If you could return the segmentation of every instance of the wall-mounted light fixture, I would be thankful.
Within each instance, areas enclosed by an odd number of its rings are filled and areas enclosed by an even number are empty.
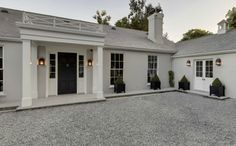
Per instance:
[[[222,64],[222,60],[219,58],[217,58],[215,62],[217,66],[221,66]]]
[[[88,62],[88,66],[91,67],[92,67],[93,64],[91,59],[89,59]]]
[[[188,60],[187,59],[186,66],[191,67],[191,62],[192,61]]]
[[[45,60],[44,58],[39,58],[38,61],[38,65],[41,66],[45,66],[46,65]]]

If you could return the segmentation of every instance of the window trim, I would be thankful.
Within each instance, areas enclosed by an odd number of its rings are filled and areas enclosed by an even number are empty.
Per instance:
[[[125,53],[124,52],[114,51],[115,52],[110,52],[109,61],[110,61],[109,64],[109,88],[114,88],[114,85],[111,84],[111,69],[112,71],[111,64],[112,60],[111,59],[111,55],[114,54],[123,54],[123,69],[122,67],[123,74],[122,78],[124,79],[124,75],[125,61]]]
[[[149,64],[149,56],[153,56],[157,57],[156,63],[157,65],[156,70],[156,74],[159,75],[159,56],[156,54],[148,54],[147,57],[147,73],[146,78],[147,86],[150,86],[150,82],[148,82],[148,78]]]

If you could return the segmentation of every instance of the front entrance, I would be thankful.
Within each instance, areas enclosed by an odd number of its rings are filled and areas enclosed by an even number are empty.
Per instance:
[[[77,93],[77,54],[75,53],[58,53],[58,94],[68,94]]]
[[[195,76],[194,89],[197,90],[209,92],[209,87],[213,80],[213,60],[198,60],[196,61],[195,62]]]

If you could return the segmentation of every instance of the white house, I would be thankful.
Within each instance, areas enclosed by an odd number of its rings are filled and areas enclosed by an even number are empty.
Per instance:
[[[168,71],[173,70],[175,74],[175,82],[177,83],[184,74],[191,80],[191,90],[199,90],[203,92],[209,92],[209,86],[214,78],[219,77],[226,86],[226,95],[232,97],[236,97],[236,91],[233,90],[236,85],[236,78],[232,75],[236,74],[236,31],[225,32],[220,29],[225,29],[223,20],[219,25],[220,34],[210,36],[185,42],[175,43],[163,37],[163,19],[164,15],[161,13],[155,13],[149,17],[149,28],[148,32],[134,30],[109,26],[100,25],[93,23],[76,20],[26,12],[4,8],[0,8],[0,86],[0,102],[7,102],[20,101],[23,107],[32,105],[32,99],[46,98],[52,96],[64,94],[93,94],[100,98],[104,98],[104,94],[113,93],[114,82],[120,74],[126,84],[126,92],[150,89],[150,79],[154,74],[158,74],[162,83],[162,88],[169,88]],[[221,66],[216,66],[215,61],[219,58],[223,61]],[[186,66],[187,61],[191,62],[191,66]]]

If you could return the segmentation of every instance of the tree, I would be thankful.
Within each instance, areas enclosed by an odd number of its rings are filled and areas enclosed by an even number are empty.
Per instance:
[[[184,34],[183,35],[183,39],[182,37],[181,41],[184,41],[198,38],[209,35],[210,35],[214,34],[210,32],[205,30],[199,29],[192,29],[190,30]]]
[[[148,29],[148,16],[156,12],[158,13],[162,11],[160,5],[156,7],[152,7],[154,6],[151,4],[146,5],[146,0],[130,0],[129,7],[130,5],[130,12],[127,17],[125,17],[117,21],[116,24],[117,27],[122,27],[134,29],[147,31]]]
[[[107,15],[107,14],[106,10],[104,10],[98,11],[97,9],[96,13],[97,14],[93,16],[94,20],[95,18],[98,24],[110,25],[109,24],[110,19],[111,21],[111,16]]]
[[[115,26],[120,27],[126,28],[130,28],[130,23],[128,17],[123,17],[122,19],[117,21],[115,24]]]
[[[231,11],[230,9],[226,15],[227,21],[229,24],[230,29],[236,28],[236,7],[233,7]]]

